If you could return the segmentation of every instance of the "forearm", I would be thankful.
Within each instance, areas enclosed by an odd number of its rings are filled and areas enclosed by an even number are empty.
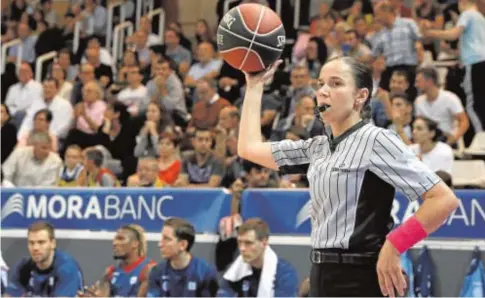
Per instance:
[[[453,192],[450,189],[447,193],[440,197],[431,197],[426,199],[417,211],[415,215],[417,219],[422,225],[424,229],[428,234],[432,233],[438,229],[444,222],[453,210],[457,209],[457,199]]]
[[[91,129],[96,132],[97,132],[100,126],[100,124],[99,126],[96,122],[95,123],[93,119],[86,115],[83,116],[90,128]]]
[[[244,156],[249,151],[257,146],[260,146],[263,142],[261,127],[261,120],[260,116],[261,112],[261,103],[263,91],[263,84],[247,88],[246,91],[243,103],[241,118],[239,127],[238,150],[239,155]]]
[[[435,39],[439,39],[443,40],[452,41],[456,40],[459,36],[456,36],[453,31],[447,30],[440,30],[432,29],[426,32],[426,37],[429,37]]]

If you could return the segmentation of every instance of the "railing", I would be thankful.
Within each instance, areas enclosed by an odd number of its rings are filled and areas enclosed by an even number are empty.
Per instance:
[[[136,28],[138,31],[140,24],[140,20],[142,16],[148,13],[153,10],[154,6],[154,1],[152,0],[146,1],[148,0],[137,0],[136,5]]]
[[[123,4],[125,3],[121,2],[115,2],[108,5],[108,12],[106,34],[106,48],[110,48],[113,30],[113,17],[114,9],[119,6],[120,6],[120,24],[124,22],[125,18],[125,10]]]
[[[36,60],[35,76],[35,80],[39,82],[42,80],[42,76],[43,64],[44,62],[55,58],[57,56],[57,52],[56,51],[52,51],[38,57]]]
[[[16,39],[11,41],[10,41],[2,45],[1,54],[1,68],[2,75],[5,71],[7,60],[7,54],[9,49],[13,47],[18,45],[18,48],[16,61],[16,65],[17,71],[22,61],[22,57],[23,45],[21,40],[20,39]]]
[[[124,35],[124,30],[127,29],[129,35],[133,35],[133,24],[130,22],[124,22],[116,26],[113,32],[114,36],[112,52],[112,56],[113,60],[115,63],[118,61],[118,57],[121,57],[123,53],[124,45],[123,38],[122,40],[121,35]]]
[[[164,41],[164,35],[165,17],[165,11],[161,8],[157,8],[159,9],[152,10],[148,13],[148,17],[153,20],[153,16],[158,15],[159,15],[159,26],[158,30],[160,42],[163,43]]]

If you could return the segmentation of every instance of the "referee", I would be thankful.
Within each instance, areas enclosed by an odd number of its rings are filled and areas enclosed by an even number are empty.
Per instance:
[[[369,99],[372,92],[372,78],[370,69],[351,58],[346,57],[331,60],[322,67],[320,74],[316,116],[331,127],[332,135],[325,135],[298,141],[263,142],[259,117],[264,83],[271,77],[281,61],[263,73],[253,76],[246,74],[247,85],[239,130],[238,153],[241,157],[275,170],[290,173],[296,169],[307,168],[311,201],[312,241],[310,287],[310,296],[388,296],[403,295],[406,284],[400,265],[400,254],[405,251],[437,229],[458,205],[458,201],[451,190],[413,154],[394,132],[374,126],[361,117],[369,108]],[[390,213],[396,189],[413,201],[421,196],[424,202],[414,216],[391,232],[393,222]]]

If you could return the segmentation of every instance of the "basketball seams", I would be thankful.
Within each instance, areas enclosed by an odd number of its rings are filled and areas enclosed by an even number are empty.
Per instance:
[[[245,56],[243,59],[239,68],[241,68],[242,69],[252,48],[252,47],[257,35],[256,35],[258,31],[265,13],[265,9],[266,10],[264,6],[261,6],[261,9],[259,15],[258,22],[256,26],[254,33],[253,31],[253,36]],[[264,63],[260,65],[264,68],[265,67]],[[259,55],[257,52],[256,54],[259,56]],[[260,61],[262,60],[260,59],[259,59]]]
[[[257,32],[252,31],[247,25],[245,21],[245,17],[244,19],[242,12],[241,12],[239,7],[240,6],[236,7],[238,13],[240,17],[241,22],[247,31],[254,34],[255,33]],[[257,27],[256,29],[258,29]],[[258,22],[259,24],[259,21]]]
[[[219,26],[220,29],[241,39],[246,41],[251,42],[251,40],[243,36],[233,32],[221,26]],[[280,52],[284,50],[283,49],[269,46],[265,44],[254,41],[253,43],[256,45],[266,48],[271,50]]]
[[[266,36],[272,34],[278,30],[282,27],[283,27],[283,24],[280,25],[269,32],[265,33],[257,33],[256,31],[255,36],[256,34],[259,38],[260,37]]]

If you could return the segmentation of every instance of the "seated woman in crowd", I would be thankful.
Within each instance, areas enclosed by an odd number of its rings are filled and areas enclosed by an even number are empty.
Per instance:
[[[179,145],[180,141],[176,134],[169,132],[160,133],[159,139],[157,157],[158,155],[158,176],[157,181],[160,181],[164,185],[170,185],[174,183],[179,176],[181,168],[181,162],[179,152]],[[143,171],[146,165],[140,161],[144,160],[148,160],[154,156],[144,156],[139,158],[137,173],[129,177],[127,184],[129,186],[142,186],[144,184],[140,176],[140,170]]]
[[[31,139],[32,135],[38,132],[44,132],[50,135],[51,143],[51,149],[54,153],[58,151],[58,146],[57,137],[53,134],[49,132],[49,128],[53,117],[51,111],[47,109],[42,109],[34,114],[33,129],[26,134],[21,134],[18,138],[17,146],[20,147],[25,146],[29,146],[32,144]]]
[[[417,116],[413,124],[413,136],[414,144],[410,145],[410,149],[431,169],[436,172],[441,171],[445,172],[451,175],[452,168],[454,157],[453,152],[451,147],[445,143],[439,141],[442,136],[441,132],[437,127],[437,123],[432,120],[425,117]]]
[[[130,175],[134,173],[136,169],[136,158],[132,156],[135,145],[135,137],[133,132],[131,119],[126,107],[123,103],[116,101],[108,104],[107,109],[106,109],[103,122],[98,131],[97,137],[99,144],[106,148],[111,155],[113,164],[113,167],[109,166],[110,162],[106,166],[112,170],[117,168],[121,171],[113,171],[120,176],[123,181]],[[114,166],[116,164],[122,168]]]
[[[57,64],[57,62],[52,65],[50,76],[53,78],[57,81],[58,87],[58,95],[63,98],[67,100],[70,100],[71,96],[71,92],[73,88],[73,84],[70,82],[66,80],[67,74],[67,73],[58,62]]]
[[[135,157],[143,157],[150,156],[155,157],[159,155],[158,148],[159,138],[162,133],[166,131],[167,128],[171,126],[173,122],[170,116],[163,107],[151,101],[147,108],[146,115],[146,120],[144,124],[138,133],[136,140],[136,145],[134,152]]]

